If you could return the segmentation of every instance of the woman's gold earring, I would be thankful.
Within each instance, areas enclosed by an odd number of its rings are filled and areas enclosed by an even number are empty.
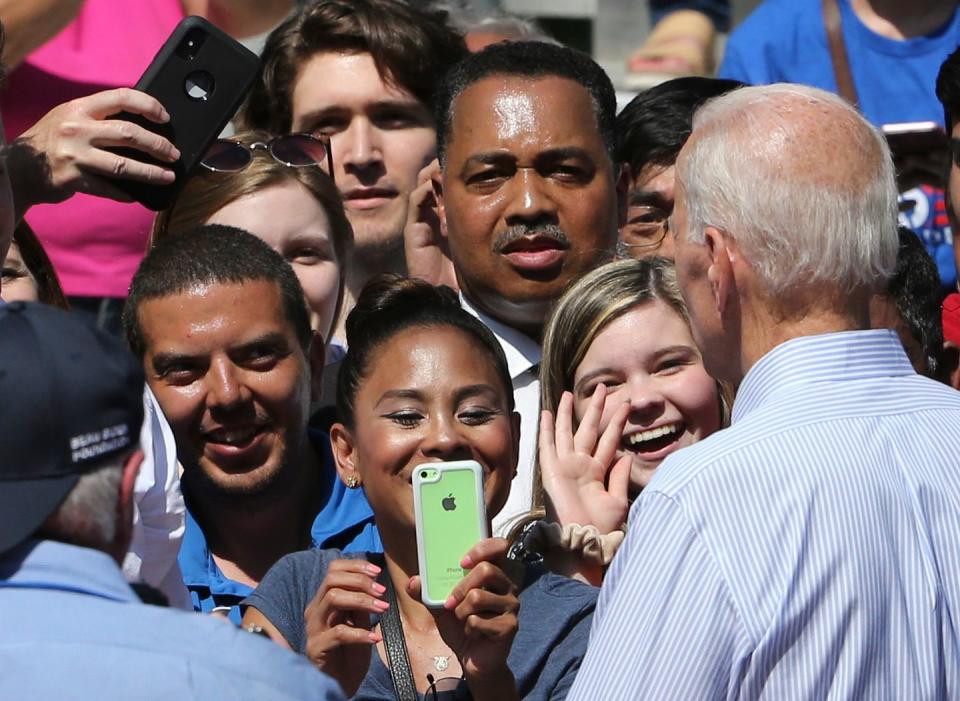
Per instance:
[[[360,485],[360,481],[358,477],[354,475],[350,475],[347,479],[346,484],[349,489],[355,489]]]

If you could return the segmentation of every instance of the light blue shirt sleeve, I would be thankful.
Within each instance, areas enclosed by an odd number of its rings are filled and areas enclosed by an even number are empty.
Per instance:
[[[727,697],[729,682],[738,678],[737,668],[750,643],[718,565],[676,501],[660,493],[644,493],[632,508],[628,536],[604,580],[587,654],[569,699],[699,699]],[[632,672],[624,675],[625,659]]]

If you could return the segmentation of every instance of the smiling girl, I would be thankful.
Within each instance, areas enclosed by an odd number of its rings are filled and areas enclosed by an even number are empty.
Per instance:
[[[526,548],[544,553],[551,568],[598,584],[620,541],[630,502],[649,482],[662,461],[672,453],[710,435],[724,424],[725,409],[719,385],[706,371],[692,336],[671,260],[653,257],[639,260],[622,260],[602,266],[579,280],[559,301],[546,327],[541,368],[542,411],[539,440],[539,470],[534,489],[534,515],[546,517],[527,532]]]
[[[584,653],[597,590],[570,579],[532,568],[523,572],[507,559],[508,542],[498,538],[481,539],[461,560],[466,574],[441,609],[428,609],[421,601],[411,476],[420,464],[473,459],[482,467],[486,516],[491,520],[505,504],[518,460],[519,415],[515,412],[510,377],[502,348],[489,330],[462,308],[451,289],[386,275],[367,285],[347,320],[348,352],[339,376],[337,405],[342,421],[331,428],[331,442],[340,477],[348,487],[363,489],[373,510],[385,553],[356,559],[331,549],[297,553],[278,561],[246,603],[245,623],[261,627],[274,639],[309,657],[319,669],[337,678],[347,695],[357,699],[415,698],[401,693],[399,678],[410,678],[416,691],[437,699],[558,699],[566,696]],[[402,635],[398,648],[380,627],[389,610],[398,613]]]

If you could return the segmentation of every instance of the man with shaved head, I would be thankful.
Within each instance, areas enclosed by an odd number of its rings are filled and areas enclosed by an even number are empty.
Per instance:
[[[738,387],[730,427],[666,459],[631,509],[628,536],[605,578],[588,653],[570,698],[957,698],[960,693],[960,638],[953,623],[960,618],[960,483],[956,476],[960,434],[942,427],[960,425],[960,392],[916,374],[894,331],[869,329],[869,301],[894,271],[897,252],[897,196],[890,154],[881,135],[841,99],[811,87],[778,85],[740,89],[707,103],[695,116],[693,133],[678,158],[676,201],[672,220],[678,276],[706,366],[716,378]],[[639,674],[621,674],[625,655]]]

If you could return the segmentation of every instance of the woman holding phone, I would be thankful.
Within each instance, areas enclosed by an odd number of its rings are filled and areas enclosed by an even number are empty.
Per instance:
[[[384,555],[347,560],[336,551],[313,551],[294,554],[278,561],[246,603],[244,624],[262,627],[272,638],[307,656],[323,671],[338,679],[348,696],[359,699],[429,698],[516,699],[561,699],[569,688],[584,653],[597,591],[581,583],[542,571],[513,572],[507,560],[508,541],[485,538],[464,554],[460,565],[467,572],[440,609],[421,604],[417,543],[411,482],[414,468],[427,463],[473,460],[481,465],[487,520],[496,515],[506,501],[517,464],[519,429],[505,357],[492,333],[462,308],[452,290],[394,276],[383,276],[367,286],[347,320],[348,350],[340,375],[336,405],[343,422],[332,426],[331,441],[340,477],[349,487],[365,489],[384,545]],[[389,633],[391,615],[397,614],[402,631],[399,642]],[[412,680],[411,696],[404,693],[404,671]]]
[[[691,332],[672,261],[661,256],[611,262],[582,277],[558,302],[546,325],[540,374],[542,411],[531,517],[518,526],[526,550],[541,554],[551,569],[599,585],[606,567],[623,538],[623,529],[632,499],[646,486],[663,460],[675,451],[709,436],[726,422],[727,393],[706,371]]]

